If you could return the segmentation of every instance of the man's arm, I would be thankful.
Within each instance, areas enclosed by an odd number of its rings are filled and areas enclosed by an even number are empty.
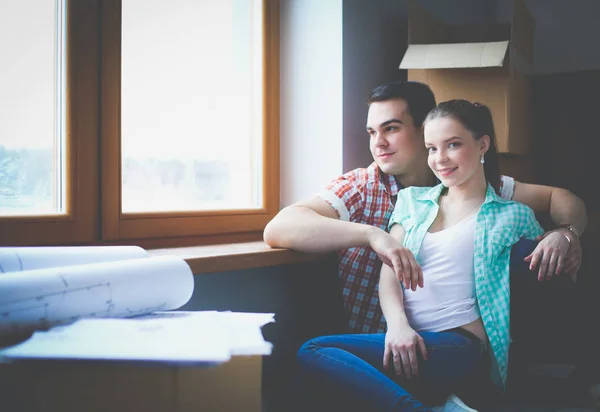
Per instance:
[[[320,197],[316,196],[309,199],[291,205],[281,210],[266,226],[263,234],[264,240],[269,246],[292,249],[303,252],[329,252],[354,247],[368,245],[371,236],[377,231],[384,232],[378,228],[368,225],[340,220],[336,210]]]
[[[549,214],[553,222],[558,226],[566,224],[570,224],[580,236],[587,226],[587,213],[584,201],[567,190],[553,187],[515,182],[515,188],[513,196],[513,200],[526,204],[536,212],[544,212]],[[538,275],[539,280],[549,279],[554,273],[558,274],[565,273],[575,278],[581,264],[582,251],[578,236],[565,228],[560,228],[546,233],[541,241],[532,254],[524,259],[529,262],[531,271],[539,268]],[[560,249],[564,247],[565,237],[569,240],[570,246],[566,255]]]
[[[380,228],[364,224],[340,220],[335,209],[320,197],[316,196],[310,199],[296,203],[281,210],[266,226],[263,235],[264,240],[268,246],[286,248],[308,253],[315,252],[325,253],[353,247],[370,246],[377,254],[383,263],[393,268],[398,279],[405,279],[406,283],[416,286],[422,284],[422,274],[419,268],[404,259],[402,255],[403,246],[390,234]]]
[[[568,190],[554,187],[523,183],[515,181],[515,187],[513,200],[527,205],[536,212],[544,212],[549,213],[553,222],[558,226],[565,224],[571,224],[581,236],[587,225],[587,214],[586,207],[583,201]]]

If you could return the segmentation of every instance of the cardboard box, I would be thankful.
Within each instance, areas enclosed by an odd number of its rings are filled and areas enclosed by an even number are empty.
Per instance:
[[[181,367],[162,365],[136,364],[123,362],[43,360],[23,361],[0,363],[0,410],[8,412],[106,412],[220,412],[239,411],[262,412],[261,392],[262,388],[262,356],[251,356],[234,356],[230,361],[215,367]]]
[[[533,37],[535,29],[535,21],[528,12],[523,0],[515,0],[512,24],[462,25],[447,25],[436,18],[415,1],[409,1],[408,28],[408,48],[400,65],[400,69],[408,69],[408,79],[427,83],[432,89],[438,102],[459,98],[482,103],[490,107],[494,120],[499,152],[523,155],[530,153],[532,140],[532,93],[528,73],[533,61]]]

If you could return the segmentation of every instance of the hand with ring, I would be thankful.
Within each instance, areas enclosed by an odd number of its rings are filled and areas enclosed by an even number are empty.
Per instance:
[[[393,364],[396,375],[408,379],[418,376],[419,370],[417,350],[425,361],[427,358],[427,350],[423,338],[407,324],[400,325],[388,325],[388,331],[386,332],[383,365],[386,370]]]

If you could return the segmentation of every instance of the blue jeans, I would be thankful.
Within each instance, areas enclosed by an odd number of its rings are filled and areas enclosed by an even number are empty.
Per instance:
[[[298,352],[297,357],[300,370],[301,394],[310,405],[306,405],[307,411],[330,410],[324,405],[335,405],[335,410],[351,411],[355,410],[382,411],[432,411],[427,404],[442,403],[446,396],[462,389],[481,379],[489,379],[489,370],[484,367],[489,357],[482,342],[475,336],[463,331],[451,330],[442,332],[424,332],[420,333],[427,347],[428,360],[419,359],[419,376],[410,380],[396,376],[393,366],[387,371],[383,369],[383,359],[385,334],[359,334],[337,335],[314,338],[305,343]]]

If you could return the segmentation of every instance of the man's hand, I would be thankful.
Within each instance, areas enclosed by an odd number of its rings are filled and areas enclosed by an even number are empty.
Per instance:
[[[577,279],[577,275],[580,269],[582,262],[582,249],[581,244],[579,238],[575,236],[571,236],[571,245],[569,249],[565,258],[563,273],[570,276],[574,281],[578,280]]]
[[[567,274],[574,278],[581,264],[581,246],[579,240],[565,229],[557,229],[546,233],[536,239],[540,242],[529,256],[525,257],[525,261],[530,262],[530,270],[534,270],[538,269],[538,281],[550,280],[553,275]],[[569,236],[570,244],[565,236]]]
[[[423,338],[407,324],[403,325],[395,325],[388,328],[385,339],[385,345],[383,361],[383,367],[387,370],[392,362],[397,376],[403,376],[409,380],[413,377],[417,377],[419,373],[418,366],[417,350],[419,350],[423,358],[427,361],[427,350]]]
[[[371,236],[368,243],[377,254],[382,262],[392,268],[398,280],[402,282],[405,288],[416,291],[417,286],[424,287],[423,274],[420,266],[411,251],[401,245],[402,244],[391,235],[382,230],[377,230]]]

